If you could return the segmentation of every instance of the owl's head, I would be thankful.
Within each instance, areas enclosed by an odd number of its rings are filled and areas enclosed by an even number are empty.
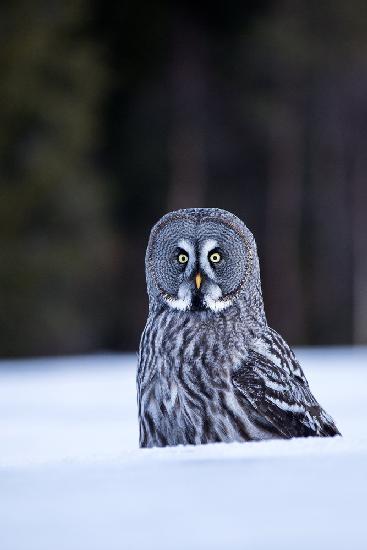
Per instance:
[[[196,208],[170,212],[159,220],[152,230],[146,254],[146,268],[148,292],[151,303],[159,301],[176,310],[204,311],[209,310],[216,312],[222,311],[232,305],[257,283],[259,269],[255,242],[251,233],[239,218],[226,211],[212,208],[208,209]]]

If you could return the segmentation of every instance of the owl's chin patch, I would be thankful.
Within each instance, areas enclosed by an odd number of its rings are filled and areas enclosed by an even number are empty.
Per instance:
[[[212,281],[206,283],[204,289],[193,289],[187,281],[181,284],[176,296],[165,292],[162,293],[163,298],[167,305],[175,310],[182,311],[203,312],[205,311],[220,312],[226,309],[232,305],[233,301],[231,298],[222,296],[222,291],[218,284],[217,284]]]
[[[191,305],[190,310],[195,311],[202,311],[206,309],[207,307],[204,300],[204,295],[200,292],[194,292],[194,293],[191,300]]]
[[[224,310],[229,307],[233,302],[229,299],[218,298],[214,298],[208,294],[204,294],[200,292],[195,292],[192,298],[190,311],[202,311],[209,310],[215,312],[219,312]]]
[[[195,293],[191,296],[188,295],[181,298],[166,294],[163,296],[166,303],[170,307],[179,311],[190,311],[194,312],[205,311],[220,312],[226,309],[232,305],[232,300],[224,298],[215,299],[208,295],[205,295],[201,293]]]
[[[166,293],[163,297],[165,301],[170,307],[179,311],[204,311],[208,308],[205,301],[203,293],[198,292],[194,292],[196,293],[186,295],[181,297],[175,297]]]
[[[221,289],[219,285],[211,281],[206,290],[204,294],[204,303],[207,309],[217,313],[226,309],[233,304],[230,298],[223,297]]]

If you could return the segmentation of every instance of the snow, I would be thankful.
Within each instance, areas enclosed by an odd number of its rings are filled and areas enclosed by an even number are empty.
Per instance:
[[[244,550],[367,549],[366,505],[367,495],[367,348],[320,349],[304,349],[297,352],[314,393],[334,419],[343,434],[343,438],[323,439],[313,438],[227,445],[223,444],[143,450],[138,449],[135,379],[136,356],[120,355],[0,362],[0,550],[209,550],[237,549]]]

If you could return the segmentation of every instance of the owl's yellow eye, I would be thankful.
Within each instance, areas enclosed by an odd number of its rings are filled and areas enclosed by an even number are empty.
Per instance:
[[[209,258],[210,262],[215,263],[219,263],[221,259],[221,254],[218,252],[212,252],[209,256]]]
[[[186,264],[188,262],[189,258],[187,254],[181,253],[178,256],[178,262],[181,264]]]

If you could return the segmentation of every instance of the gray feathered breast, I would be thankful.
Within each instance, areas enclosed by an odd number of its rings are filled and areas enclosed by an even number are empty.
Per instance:
[[[152,229],[146,256],[146,271],[149,300],[149,316],[141,339],[137,380],[140,438],[141,447],[239,441],[308,436],[331,436],[339,434],[332,419],[320,406],[312,394],[303,372],[293,353],[283,339],[267,325],[261,291],[259,266],[255,241],[246,226],[232,214],[218,209],[188,209],[167,214]]]

